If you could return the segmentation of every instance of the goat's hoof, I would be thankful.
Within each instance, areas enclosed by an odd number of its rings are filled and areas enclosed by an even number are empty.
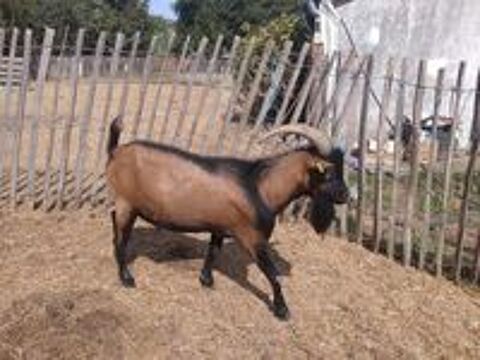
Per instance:
[[[200,273],[199,280],[202,286],[210,288],[213,287],[214,282],[213,277],[210,273],[210,275],[206,274],[203,271]]]
[[[289,320],[290,316],[290,312],[287,306],[285,305],[278,305],[274,307],[274,314],[278,319],[286,321],[287,320]]]
[[[130,275],[123,275],[125,276],[121,276],[120,281],[121,279],[122,285],[126,288],[134,288],[136,287],[136,283],[134,277]]]

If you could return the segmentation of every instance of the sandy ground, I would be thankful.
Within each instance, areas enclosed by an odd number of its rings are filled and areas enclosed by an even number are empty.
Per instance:
[[[119,285],[113,260],[109,217],[105,214],[70,213],[50,214],[20,212],[15,214],[0,213],[0,253],[2,260],[0,271],[0,359],[298,359],[478,359],[480,355],[480,295],[414,270],[404,268],[348,242],[334,238],[319,239],[305,224],[280,224],[272,239],[273,250],[292,315],[290,322],[281,322],[274,318],[268,307],[270,292],[268,284],[258,270],[233,243],[227,243],[217,263],[214,290],[201,288],[197,278],[207,244],[203,236],[174,235],[157,231],[142,222],[136,224],[131,250],[132,268],[137,280],[138,289],[126,290]]]

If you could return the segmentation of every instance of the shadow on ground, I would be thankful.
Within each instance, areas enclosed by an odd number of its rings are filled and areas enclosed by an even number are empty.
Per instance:
[[[133,230],[127,254],[128,262],[132,263],[139,257],[145,257],[157,263],[171,263],[186,262],[188,260],[197,260],[204,259],[207,252],[208,244],[208,240],[201,240],[194,236],[166,231],[148,227],[138,227]],[[248,266],[254,262],[238,245],[233,239],[226,239],[221,251],[217,257],[214,266],[214,277],[217,270],[232,280],[237,284],[254,295],[271,308],[272,305],[268,294],[259,289],[248,280]],[[289,276],[291,271],[291,264],[276,251],[274,246],[270,246],[270,253],[280,276]],[[200,266],[197,271],[200,272]]]

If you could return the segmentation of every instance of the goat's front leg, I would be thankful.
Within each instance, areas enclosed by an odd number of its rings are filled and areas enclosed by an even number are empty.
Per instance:
[[[289,310],[286,304],[282,291],[281,286],[277,279],[278,272],[273,262],[269,253],[268,254],[267,242],[263,242],[257,245],[256,253],[257,265],[267,278],[270,283],[272,287],[273,293],[273,311],[275,316],[280,319],[285,320],[289,318]]]
[[[214,282],[212,271],[213,264],[215,259],[222,247],[224,237],[216,233],[212,233],[210,242],[209,243],[207,255],[206,255],[203,267],[200,273],[199,280],[202,285],[208,287],[212,287]]]

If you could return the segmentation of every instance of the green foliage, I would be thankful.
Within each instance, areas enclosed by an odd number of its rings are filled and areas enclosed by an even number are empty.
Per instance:
[[[153,32],[166,26],[162,19],[150,17],[148,13],[149,0],[14,0],[0,0],[0,26],[9,27],[17,27],[21,29],[32,28],[38,42],[41,38],[44,27],[51,27],[60,31],[68,27],[70,31],[70,42],[75,37],[78,29],[83,27],[87,29],[86,46],[94,48],[99,31],[106,31],[112,34],[118,31],[123,31],[129,38],[135,31],[141,31],[144,39],[148,39]]]
[[[296,0],[182,0],[177,0],[175,4],[175,10],[178,16],[177,29],[181,39],[189,34],[192,36],[193,44],[197,44],[202,36],[214,38],[220,33],[224,34],[227,44],[231,42],[236,34],[243,37],[255,34],[263,37],[272,36],[277,40],[283,40],[287,37],[293,38],[299,26],[301,15],[301,1]]]

